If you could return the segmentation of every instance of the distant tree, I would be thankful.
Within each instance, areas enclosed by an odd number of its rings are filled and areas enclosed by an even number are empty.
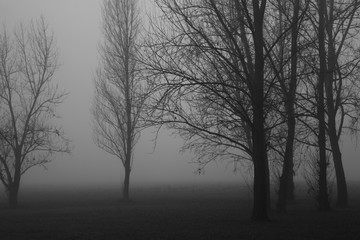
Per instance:
[[[16,207],[18,203],[18,194],[21,177],[28,170],[35,166],[43,166],[51,160],[51,156],[57,152],[70,152],[69,141],[64,138],[64,132],[56,126],[54,121],[56,117],[55,107],[61,103],[67,94],[59,89],[57,85],[53,84],[53,77],[58,66],[58,55],[53,34],[49,32],[47,25],[42,17],[38,22],[31,22],[28,26],[21,25],[12,37],[8,36],[5,30],[0,38],[0,154],[0,180],[5,187],[10,207]]]
[[[141,78],[136,69],[138,62],[137,58],[138,52],[137,38],[138,38],[140,26],[138,4],[137,0],[107,0],[103,2],[102,14],[103,20],[103,30],[104,38],[99,50],[101,58],[100,65],[97,71],[95,82],[95,97],[92,112],[94,119],[93,118],[94,139],[99,148],[119,158],[124,166],[125,174],[123,189],[123,196],[124,200],[129,200],[129,195],[130,173],[132,169],[133,155],[134,146],[138,140],[140,132],[139,117],[143,106],[144,100],[142,92],[143,87],[140,82]]]

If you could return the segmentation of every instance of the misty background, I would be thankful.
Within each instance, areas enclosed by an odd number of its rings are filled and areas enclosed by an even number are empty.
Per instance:
[[[42,15],[55,35],[58,49],[60,66],[54,77],[55,82],[59,83],[60,89],[64,89],[70,93],[65,101],[57,108],[57,112],[62,118],[58,120],[65,132],[66,137],[70,139],[74,148],[71,155],[63,154],[54,155],[54,161],[47,165],[47,171],[40,167],[33,168],[22,177],[22,184],[26,185],[75,186],[83,186],[113,184],[122,184],[124,172],[121,161],[115,157],[101,150],[93,142],[91,125],[92,117],[90,110],[92,104],[94,89],[93,78],[99,58],[98,49],[98,44],[101,38],[101,0],[0,0],[0,20],[3,28],[5,27],[10,34],[19,23],[37,19]],[[205,174],[196,174],[197,164],[190,164],[192,157],[191,153],[179,154],[179,150],[182,145],[181,138],[172,136],[170,131],[163,129],[159,134],[155,149],[153,140],[155,136],[154,129],[149,129],[142,132],[140,139],[135,148],[134,161],[131,176],[131,184],[135,185],[151,183],[169,185],[180,183],[193,183],[212,182],[216,183],[237,182],[242,183],[246,177],[246,172],[233,173],[233,164],[220,161],[209,164],[205,170]],[[348,181],[360,181],[360,167],[359,150],[356,146],[357,139],[349,137],[346,141],[341,142],[346,176]],[[152,0],[139,0],[143,12],[155,10],[151,6]]]

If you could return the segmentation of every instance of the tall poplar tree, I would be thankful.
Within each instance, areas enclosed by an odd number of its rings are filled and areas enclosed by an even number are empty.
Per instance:
[[[93,108],[94,123],[93,125],[95,142],[100,148],[120,159],[124,167],[125,175],[123,189],[123,196],[124,200],[129,200],[129,196],[130,174],[132,169],[133,155],[134,147],[139,137],[140,131],[139,124],[139,115],[141,111],[143,103],[143,99],[141,93],[140,78],[136,71],[137,63],[137,42],[140,25],[139,12],[136,0],[105,0],[103,4],[102,12],[103,22],[102,28],[104,37],[100,47],[100,54],[101,58],[100,65],[97,72],[95,82],[95,96]]]

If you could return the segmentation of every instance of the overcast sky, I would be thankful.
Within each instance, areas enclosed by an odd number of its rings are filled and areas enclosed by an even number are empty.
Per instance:
[[[60,155],[49,165],[46,171],[41,168],[35,168],[29,171],[23,178],[23,182],[27,181],[36,184],[51,184],[68,185],[73,183],[77,184],[97,184],[122,182],[123,174],[122,166],[119,160],[97,148],[92,140],[91,119],[90,109],[93,95],[93,77],[98,61],[98,43],[101,36],[101,13],[100,8],[102,0],[0,0],[0,20],[7,28],[8,32],[12,32],[13,26],[21,22],[27,22],[31,19],[35,19],[43,15],[55,35],[60,53],[60,59],[61,66],[55,75],[56,80],[60,82],[60,87],[67,90],[70,94],[64,103],[57,109],[62,118],[61,122],[67,137],[71,139],[75,148],[71,155]],[[169,132],[163,131],[154,153],[153,150],[152,136],[147,132],[143,133],[135,151],[135,160],[131,177],[131,181],[136,183],[147,182],[162,182],[166,184],[171,182],[188,181],[195,183],[205,181],[243,181],[243,176],[239,174],[233,174],[231,164],[221,163],[209,165],[204,176],[195,175],[196,165],[187,163],[191,160],[190,154],[178,155],[181,139],[168,136]],[[360,162],[353,143],[349,140],[343,144],[344,148],[343,153],[345,168],[349,179],[360,179]],[[142,0],[142,6],[149,0]]]

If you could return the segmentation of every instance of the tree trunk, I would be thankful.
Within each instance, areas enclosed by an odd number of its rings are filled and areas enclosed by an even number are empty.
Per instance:
[[[336,111],[333,90],[334,75],[336,68],[336,63],[337,61],[335,51],[335,44],[333,34],[333,15],[334,1],[328,2],[330,10],[328,15],[329,17],[327,25],[326,23],[326,28],[328,36],[328,69],[327,80],[325,83],[326,96],[327,96],[326,100],[328,112],[328,133],[330,141],[337,183],[337,206],[344,207],[348,207],[348,200],[347,185],[343,166],[342,161],[342,156],[340,148],[337,134],[336,123]]]
[[[326,139],[325,130],[326,126],[325,121],[325,116],[324,89],[324,85],[326,78],[326,73],[327,69],[326,64],[325,39],[325,20],[326,0],[319,0],[319,25],[318,29],[320,66],[319,77],[317,87],[317,93],[318,97],[317,102],[317,115],[319,123],[318,143],[319,147],[319,183],[318,181],[319,186],[318,207],[320,211],[329,211],[330,207],[328,196],[327,177],[327,171],[326,148]]]
[[[255,52],[255,69],[253,78],[252,91],[253,123],[252,129],[253,147],[254,179],[254,199],[252,217],[253,221],[268,221],[268,195],[269,191],[268,186],[268,170],[266,146],[265,141],[266,137],[264,125],[265,125],[264,102],[264,75],[263,30],[263,23],[266,1],[261,1],[261,2],[253,0],[254,28],[253,36]]]
[[[266,160],[266,151],[264,137],[264,131],[262,131],[263,127],[261,119],[263,118],[254,112],[254,118],[259,120],[254,120],[254,126],[253,137],[254,149],[253,153],[254,171],[254,188],[253,192],[254,194],[252,218],[255,221],[268,221],[268,196],[269,191],[268,186],[268,172]]]
[[[123,196],[124,200],[127,201],[129,200],[129,188],[130,180],[131,164],[132,150],[133,152],[132,145],[133,145],[132,141],[132,137],[134,132],[132,124],[132,111],[131,92],[131,88],[132,84],[131,83],[130,60],[130,43],[126,38],[125,47],[126,45],[124,66],[125,68],[125,90],[126,112],[126,147],[125,152],[126,156],[125,165],[124,163],[125,173]],[[130,33],[126,32],[127,36]]]
[[[18,198],[19,184],[12,183],[9,185],[8,192],[8,203],[10,208],[17,208],[18,204]]]
[[[18,146],[15,150],[15,156],[14,173],[13,182],[9,184],[8,193],[8,203],[11,208],[16,208],[18,205],[18,194],[20,185],[21,173],[21,148],[19,147]]]
[[[271,189],[270,174],[269,163],[268,159],[268,155],[266,153],[265,156],[265,163],[266,177],[267,185],[266,183],[267,187],[267,206],[268,210],[270,210],[272,209],[271,202]],[[266,151],[267,153],[267,150]]]
[[[282,171],[282,175],[280,177],[280,182],[278,196],[277,211],[284,213],[286,212],[287,202],[289,200],[293,200],[294,196],[293,191],[294,191],[293,182],[293,149],[295,133],[295,118],[293,112],[293,106],[291,106],[292,110],[288,111],[288,118],[287,123],[288,129],[286,146],[284,159]]]
[[[130,199],[129,194],[130,177],[130,173],[131,171],[130,167],[125,167],[125,174],[123,190],[123,199],[124,201],[128,201]]]
[[[326,141],[325,130],[324,107],[324,99],[322,99],[323,93],[319,93],[318,106],[317,112],[318,110],[319,126],[319,134],[318,138],[319,152],[319,183],[318,181],[319,187],[319,194],[318,198],[319,208],[320,211],[326,211],[330,209],[330,207],[328,198],[327,175],[327,171],[326,148]],[[318,83],[318,92],[322,88],[322,84]]]
[[[286,94],[286,101],[285,106],[287,117],[287,137],[284,160],[283,165],[282,174],[280,178],[279,194],[278,198],[277,208],[279,212],[286,212],[287,202],[289,200],[294,200],[293,164],[294,146],[295,130],[296,124],[294,104],[295,104],[295,98],[297,83],[297,65],[298,59],[297,55],[298,49],[298,24],[299,18],[300,0],[296,0],[294,3],[294,10],[292,19],[291,36],[291,72],[289,88],[288,92]]]
[[[337,183],[337,203],[336,201],[337,206],[342,207],[347,207],[348,205],[348,195],[346,179],[342,162],[341,151],[337,140],[336,142],[332,143],[331,142],[332,147],[332,151],[334,164]]]
[[[346,181],[345,174],[342,162],[342,156],[341,151],[339,145],[336,127],[336,111],[334,107],[333,93],[332,83],[333,77],[333,73],[329,73],[326,85],[327,102],[328,116],[328,132],[332,153],[337,183],[337,205],[341,207],[348,207],[348,200],[347,185]],[[329,58],[331,64],[334,59],[330,60]],[[329,57],[331,55],[329,52]],[[335,68],[332,69],[335,70]]]

